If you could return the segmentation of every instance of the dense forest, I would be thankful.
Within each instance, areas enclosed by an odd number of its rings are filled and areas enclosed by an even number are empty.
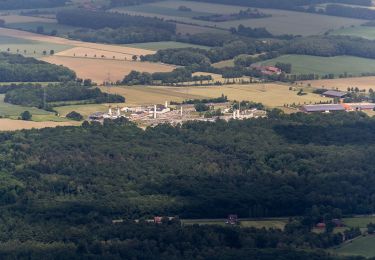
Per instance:
[[[27,58],[20,55],[11,54],[2,52],[0,55],[0,82],[52,82],[74,80],[76,76],[75,72],[65,67],[52,64],[32,58]]]
[[[81,10],[65,10],[57,13],[57,19],[60,24],[88,28],[86,29],[81,29],[70,32],[69,37],[76,39],[87,41],[119,44],[124,43],[146,42],[155,41],[168,41],[175,34],[176,26],[175,24],[166,22],[161,19],[138,16],[133,16],[125,14],[121,14],[117,13]]]
[[[45,87],[37,84],[32,84],[10,85],[0,86],[0,92],[5,93],[4,101],[13,104],[34,107],[45,108],[49,103],[53,102],[76,101],[87,101],[87,103],[117,103],[125,102],[125,100],[122,96],[104,93],[98,88],[91,88],[91,86],[86,86],[78,84],[74,82],[67,82],[69,83],[51,84]]]
[[[333,217],[349,214],[371,214],[375,211],[374,165],[375,120],[360,113],[306,114],[285,115],[274,109],[266,119],[209,123],[191,122],[175,127],[164,125],[142,130],[125,120],[105,121],[104,125],[85,122],[82,127],[65,127],[0,134],[0,161],[1,169],[0,204],[0,256],[39,259],[46,255],[61,259],[99,256],[113,258],[155,259],[159,258],[178,259],[240,259],[246,256],[252,259],[340,259],[311,250],[327,248],[342,243],[342,234],[335,234],[328,230],[320,235],[310,232],[312,226],[329,214]],[[231,227],[181,226],[177,218],[223,218],[229,214],[237,214],[241,217],[302,216],[291,219],[284,231]],[[143,221],[157,215],[179,217],[160,225],[148,224]],[[113,224],[112,219],[124,219],[123,223]],[[134,219],[141,219],[137,225]],[[300,249],[309,249],[306,253]]]

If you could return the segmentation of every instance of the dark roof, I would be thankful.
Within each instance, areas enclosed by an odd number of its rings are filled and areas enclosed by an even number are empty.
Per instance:
[[[326,96],[339,97],[340,98],[345,96],[346,95],[348,94],[345,92],[337,91],[333,90],[329,90],[323,93],[324,96]]]
[[[303,110],[307,112],[317,112],[334,111],[342,111],[346,109],[341,105],[339,104],[319,104],[317,105],[307,105],[303,106]]]

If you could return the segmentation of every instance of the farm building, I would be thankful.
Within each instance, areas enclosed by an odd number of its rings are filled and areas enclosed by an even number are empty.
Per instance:
[[[306,105],[302,106],[301,111],[309,113],[316,112],[322,112],[341,111],[345,111],[345,107],[341,104],[319,104],[317,105]]]
[[[309,113],[318,112],[323,112],[344,111],[356,111],[369,110],[373,110],[375,107],[375,103],[343,103],[341,104],[325,104],[309,105],[305,105],[301,107],[301,111]]]
[[[346,96],[347,94],[346,92],[331,90],[329,90],[327,91],[323,93],[322,92],[322,96],[328,97],[331,98],[342,98]]]
[[[261,72],[262,74],[269,75],[280,75],[282,73],[281,69],[278,68],[274,66],[266,66],[254,65],[250,65],[251,68]]]

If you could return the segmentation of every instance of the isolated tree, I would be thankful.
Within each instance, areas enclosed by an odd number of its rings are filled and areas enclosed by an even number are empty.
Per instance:
[[[42,34],[44,33],[44,27],[42,26],[38,26],[36,30],[37,33]]]
[[[32,116],[30,112],[29,111],[25,111],[20,114],[21,119],[27,121],[31,120]]]
[[[137,61],[138,57],[137,55],[133,55],[132,58],[133,61]]]
[[[55,51],[54,50],[50,50],[50,55],[54,55],[55,53]]]
[[[47,51],[45,50],[43,50],[43,55],[46,55],[47,53]]]

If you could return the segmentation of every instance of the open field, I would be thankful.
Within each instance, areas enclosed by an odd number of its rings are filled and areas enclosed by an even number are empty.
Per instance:
[[[160,42],[154,42],[142,43],[128,44],[124,45],[130,47],[156,51],[159,50],[171,48],[186,48],[190,47],[193,48],[210,49],[210,47],[201,45],[197,45],[193,44],[179,42],[169,41],[164,41]]]
[[[79,47],[87,48],[104,51],[109,51],[109,52],[126,54],[135,55],[144,55],[156,53],[153,51],[129,47],[118,45],[114,45],[94,43],[85,42],[73,40],[58,37],[36,34],[34,33],[17,30],[12,29],[0,28],[0,36],[4,36],[22,39],[27,40],[37,41],[45,43],[51,43]]]
[[[96,58],[100,59],[104,58],[106,59],[125,60],[132,60],[132,54],[114,52],[110,51],[94,49],[90,48],[80,47],[75,47],[56,53],[55,56],[71,57],[92,58]]]
[[[75,122],[71,121],[67,122],[50,122],[52,121],[42,122],[24,121],[20,120],[4,119],[0,119],[0,131],[11,131],[24,129],[41,128],[52,127],[61,126],[65,126],[80,125],[80,122]]]
[[[38,27],[41,26],[43,27],[44,33],[49,34],[51,34],[53,30],[54,31],[60,36],[67,36],[69,32],[79,29],[79,27],[75,27],[66,25],[59,24],[56,22],[43,22],[38,21],[34,22],[22,22],[7,24],[6,25],[7,28],[16,29],[27,31],[36,32]]]
[[[54,50],[56,52],[62,51],[71,48],[71,46],[67,45],[44,42],[36,41],[7,36],[0,35],[0,51],[8,52],[14,54],[19,53],[25,56],[38,58],[43,56],[43,51],[47,51],[49,53],[50,50]]]
[[[258,9],[262,12],[273,15],[271,17],[256,19],[248,19],[215,23],[213,22],[197,20],[190,18],[198,13],[215,13],[226,14],[238,12],[247,8],[247,7],[225,5],[208,3],[204,3],[175,0],[164,1],[141,5],[117,8],[112,10],[115,11],[132,14],[139,14],[147,16],[155,16],[166,19],[174,20],[186,23],[190,23],[204,26],[208,26],[228,29],[232,27],[236,27],[240,24],[252,27],[264,27],[274,34],[289,34],[304,35],[321,34],[329,30],[338,29],[343,26],[348,27],[352,25],[359,25],[365,22],[364,20],[329,16],[281,10],[265,9]],[[192,9],[192,12],[184,12],[181,15],[177,9],[181,4]]]
[[[79,112],[85,119],[91,114],[95,112],[107,112],[110,105],[106,104],[87,104],[85,105],[72,105],[68,106],[54,107],[54,108],[60,115],[64,117],[65,116],[69,113],[73,111]],[[113,107],[116,107],[117,105],[118,104],[109,104]],[[126,105],[124,104],[120,104],[118,105],[124,106]]]
[[[110,93],[122,95],[126,98],[126,105],[143,105],[162,104],[166,101],[174,101],[179,102],[183,101],[187,99],[200,99],[210,97],[203,95],[196,95],[191,93],[184,88],[176,87],[152,87],[134,86],[129,87],[110,87]],[[102,91],[106,92],[109,90],[105,87],[100,87]],[[175,91],[178,89],[185,89],[185,91]]]
[[[205,27],[194,25],[178,23],[176,25],[176,33],[185,34],[190,34],[207,33],[224,34],[228,34],[229,32],[229,31],[222,29],[215,28],[209,27]]]
[[[373,40],[375,39],[375,27],[369,26],[354,26],[356,27],[351,27],[343,28],[336,30],[330,33],[332,35],[342,35],[351,36],[360,37],[368,39]]]
[[[349,242],[344,243],[343,245],[331,251],[334,253],[341,255],[359,255],[365,257],[375,257],[375,236],[373,235],[369,235],[365,236],[362,236],[355,239]]]
[[[303,81],[299,82],[305,85],[306,85],[310,84],[312,87],[317,88],[321,88],[323,87],[329,89],[334,89],[338,88],[340,90],[346,91],[348,87],[358,87],[360,90],[365,89],[367,90],[371,88],[375,90],[375,76],[370,76],[372,77],[365,77],[343,78],[333,79],[321,80]]]
[[[5,116],[14,116],[18,117],[21,113],[27,110],[28,111],[33,115],[47,115],[52,114],[51,112],[47,112],[47,111],[36,108],[31,107],[27,107],[9,104],[4,102],[4,94],[0,94],[0,116],[4,117]]]
[[[226,60],[215,63],[212,64],[213,67],[218,68],[230,67],[234,67],[234,60],[232,59],[228,60]]]
[[[298,96],[296,91],[289,91],[289,85],[284,85],[273,83],[267,84],[232,85],[218,86],[194,87],[139,87],[111,87],[109,92],[125,96],[127,105],[140,105],[162,103],[162,104],[166,101],[182,101],[188,99],[216,98],[222,95],[222,94],[227,95],[230,100],[246,100],[260,102],[269,107],[283,107],[284,104],[290,104],[294,103],[298,104],[311,103],[330,100],[319,95],[308,93],[302,96]],[[102,91],[107,91],[107,88],[101,87]]]
[[[51,19],[39,17],[29,16],[17,15],[11,14],[13,15],[0,15],[0,19],[4,20],[6,24],[6,25],[16,23],[30,23],[35,22],[52,23],[56,23],[56,21],[55,19]]]
[[[350,56],[321,57],[304,55],[284,55],[273,59],[258,63],[265,65],[273,65],[278,62],[288,63],[292,63],[292,74],[310,74],[312,73],[320,75],[325,75],[331,73],[337,75],[347,73],[353,75],[358,75],[358,76],[362,73],[375,73],[375,60]]]
[[[99,84],[107,80],[109,76],[111,81],[115,82],[123,79],[125,75],[129,74],[131,70],[135,70],[145,72],[166,72],[171,71],[176,67],[157,63],[124,61],[110,59],[88,58],[65,57],[61,56],[50,56],[42,59],[42,60],[58,65],[62,65],[68,67],[76,72],[78,77],[86,79],[91,79]]]
[[[285,226],[288,220],[283,218],[274,218],[270,219],[261,219],[257,220],[249,219],[240,219],[240,227],[244,227],[265,228],[268,229],[272,228],[283,229]],[[196,224],[201,225],[218,225],[223,226],[227,225],[225,223],[226,219],[182,219],[181,221],[183,225],[192,225]]]

